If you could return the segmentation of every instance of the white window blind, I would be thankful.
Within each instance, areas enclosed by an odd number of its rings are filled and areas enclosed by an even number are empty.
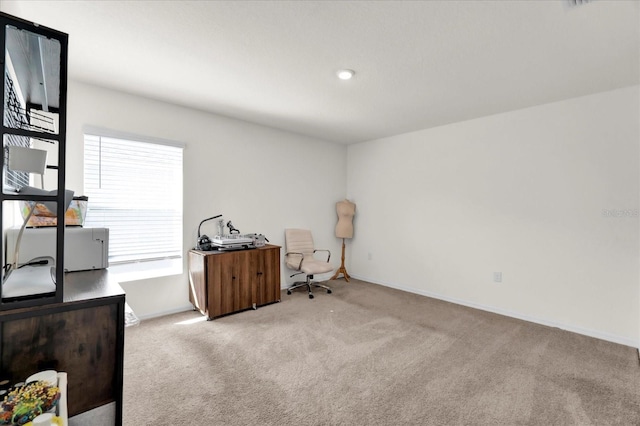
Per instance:
[[[90,134],[84,134],[84,167],[85,193],[89,198],[85,227],[109,227],[109,262],[113,264],[182,257],[182,173],[183,148],[178,146]]]

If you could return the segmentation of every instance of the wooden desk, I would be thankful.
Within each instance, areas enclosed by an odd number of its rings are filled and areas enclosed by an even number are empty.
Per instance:
[[[210,320],[216,317],[280,301],[280,246],[266,245],[258,248],[225,252],[221,251],[204,251],[192,250],[188,253],[190,293],[189,298],[194,307]]]
[[[116,405],[116,425],[122,425],[125,293],[118,283],[110,278],[107,270],[65,273],[64,296],[62,303],[0,312],[0,377],[8,379],[13,383],[22,381],[35,372],[48,369],[66,372],[68,377],[67,392],[68,413],[70,417],[112,402]]]

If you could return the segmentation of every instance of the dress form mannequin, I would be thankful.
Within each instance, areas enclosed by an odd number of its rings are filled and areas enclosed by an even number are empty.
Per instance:
[[[345,256],[345,238],[353,238],[353,218],[355,214],[356,205],[349,200],[345,199],[336,203],[336,208],[338,219],[335,230],[336,237],[342,238],[342,250],[341,265],[334,275],[331,279],[337,279],[340,273],[342,273],[346,281],[349,282],[349,275],[344,264]]]

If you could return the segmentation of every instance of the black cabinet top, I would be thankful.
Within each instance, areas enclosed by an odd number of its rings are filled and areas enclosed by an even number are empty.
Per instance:
[[[124,303],[125,299],[125,292],[108,270],[94,270],[86,271],[65,273],[64,288],[64,298],[62,303],[54,303],[31,307],[0,311],[0,320],[5,320],[40,315],[77,309],[116,303]]]

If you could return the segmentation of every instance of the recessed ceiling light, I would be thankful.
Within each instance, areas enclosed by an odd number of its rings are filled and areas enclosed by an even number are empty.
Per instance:
[[[352,78],[354,76],[355,72],[355,71],[348,69],[342,69],[344,70],[339,70],[337,73],[338,78],[342,79],[343,80],[348,80]]]

